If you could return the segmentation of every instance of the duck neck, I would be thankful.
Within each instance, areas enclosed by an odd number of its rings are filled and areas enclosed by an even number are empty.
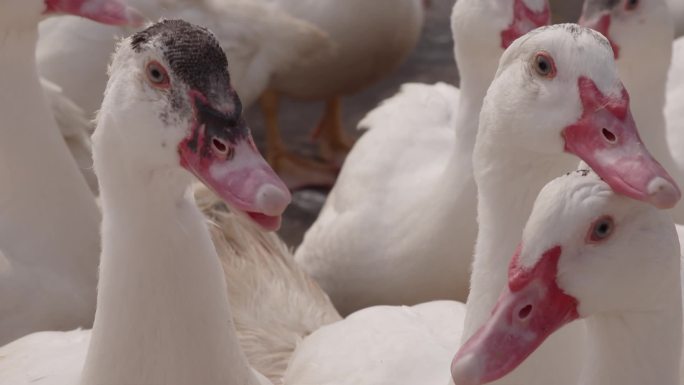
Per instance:
[[[500,293],[507,281],[507,270],[509,262],[522,235],[522,230],[537,195],[546,182],[576,167],[577,160],[567,155],[544,155],[518,149],[514,152],[506,143],[500,144],[479,132],[473,158],[474,176],[478,192],[477,213],[479,226],[471,277],[471,288],[467,303],[467,308],[463,341],[467,339],[486,321],[492,310]]]
[[[430,201],[441,203],[433,205],[420,214],[422,218],[429,218],[433,226],[427,227],[429,232],[426,236],[447,241],[443,248],[448,249],[453,243],[453,231],[458,231],[462,239],[474,240],[475,234],[475,226],[471,223],[464,222],[462,218],[474,218],[476,214],[476,186],[473,177],[472,161],[474,144],[477,134],[479,115],[487,85],[482,85],[478,82],[469,82],[463,79],[461,83],[458,105],[453,107],[455,111],[452,115],[450,126],[454,128],[455,139],[451,153],[441,175],[439,186],[432,191]],[[436,231],[441,231],[445,233],[445,237],[434,237]],[[468,272],[464,271],[466,281]]]
[[[478,130],[479,120],[479,116],[485,94],[492,79],[479,79],[462,79],[460,87],[460,91],[458,111],[453,123],[456,129],[456,143],[458,147],[457,152],[466,151],[472,157]]]
[[[603,314],[586,319],[588,337],[584,370],[580,381],[580,385],[601,385],[610,384],[633,385],[651,384],[674,385],[679,384],[679,360],[682,342],[682,312],[679,267],[673,267],[671,277],[660,277],[661,288],[667,286],[670,290],[662,290],[660,295],[656,297],[660,305],[656,310],[636,311],[620,314]]]
[[[474,69],[466,65],[471,60],[458,60],[464,55],[456,50],[456,62],[463,63],[463,71],[459,88],[458,106],[454,106],[455,112],[452,116],[450,124],[454,129],[456,139],[455,139],[453,151],[445,169],[443,180],[447,183],[447,188],[438,190],[449,196],[443,197],[449,201],[453,201],[454,191],[465,188],[474,189],[474,183],[472,175],[472,157],[478,130],[480,112],[487,89],[492,79],[494,72],[488,73],[484,68]],[[461,215],[449,216],[453,218],[457,218]]]
[[[101,269],[95,322],[81,384],[218,384],[238,385],[258,383],[239,346],[229,307],[223,270],[210,238],[204,219],[188,190],[190,180],[185,171],[177,169],[145,170],[121,155],[126,153],[116,127],[109,127],[107,114],[102,114],[95,144],[95,170],[100,180],[103,212]]]

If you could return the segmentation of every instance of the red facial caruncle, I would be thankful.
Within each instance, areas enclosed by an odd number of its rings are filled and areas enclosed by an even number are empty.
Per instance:
[[[501,47],[504,49],[508,48],[516,39],[537,28],[548,25],[550,22],[550,11],[548,3],[545,1],[543,10],[536,12],[532,10],[525,4],[524,0],[514,0],[513,11],[513,20],[507,29],[503,30],[501,33]]]

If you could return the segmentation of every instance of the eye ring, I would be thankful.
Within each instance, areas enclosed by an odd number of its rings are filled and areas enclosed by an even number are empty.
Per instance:
[[[611,236],[614,231],[615,227],[614,221],[612,217],[607,215],[603,215],[605,216],[600,217],[593,222],[588,232],[587,237],[587,243],[598,243],[602,242],[606,240]]]
[[[639,5],[639,0],[626,0],[625,5],[625,9],[629,11],[635,10]]]
[[[532,62],[532,66],[535,71],[538,75],[548,79],[553,79],[556,75],[556,68],[555,63],[553,59],[549,53],[545,51],[541,51],[536,53],[534,57]]]
[[[155,61],[150,61],[146,66],[145,70],[146,76],[151,85],[157,88],[169,88],[170,84],[170,79],[167,70],[159,62]]]

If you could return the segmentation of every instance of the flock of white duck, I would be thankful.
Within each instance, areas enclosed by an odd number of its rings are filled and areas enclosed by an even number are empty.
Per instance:
[[[451,21],[461,86],[410,84],[370,113],[359,125],[368,130],[353,147],[340,126],[340,97],[364,87],[398,64],[415,45],[423,23],[423,0],[131,0],[138,12],[120,0],[7,0],[0,7],[0,247],[0,344],[0,384],[235,384],[524,384],[529,385],[684,384],[680,371],[683,321],[678,223],[684,223],[684,208],[677,185],[684,181],[684,37],[674,41],[675,20],[666,0],[585,0],[581,23],[604,34],[571,23],[547,27],[551,13],[547,0],[457,0]],[[282,96],[326,101],[326,111],[317,129],[323,163],[288,153],[278,131],[277,108]],[[274,233],[291,198],[288,187],[330,183],[347,150],[347,156],[323,210],[293,257]],[[257,150],[241,111],[259,99],[267,117],[267,160],[283,177],[282,181]],[[143,26],[145,17],[164,20]],[[97,114],[94,132],[89,118]]]

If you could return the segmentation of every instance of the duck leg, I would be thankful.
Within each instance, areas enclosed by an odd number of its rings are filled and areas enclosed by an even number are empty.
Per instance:
[[[269,90],[263,93],[259,101],[263,112],[267,130],[266,141],[266,158],[273,168],[291,190],[295,190],[307,187],[330,187],[334,184],[336,177],[336,170],[331,166],[290,153],[286,148],[281,136],[278,124],[279,95],[274,91]]]
[[[324,114],[313,136],[319,140],[319,151],[322,158],[339,168],[342,164],[347,154],[352,148],[354,141],[350,136],[346,134],[342,125],[341,110],[341,98],[337,96],[327,100]]]

